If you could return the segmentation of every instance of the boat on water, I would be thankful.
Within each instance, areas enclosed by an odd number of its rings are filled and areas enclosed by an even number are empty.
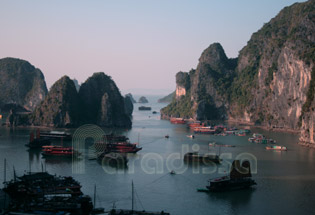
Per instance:
[[[197,152],[190,152],[185,154],[183,160],[186,162],[191,163],[195,163],[208,164],[215,163],[219,164],[221,161],[220,157],[218,155],[210,154],[201,154]]]
[[[62,131],[40,131],[40,138],[43,138],[52,140],[57,139],[68,140],[72,140],[72,135],[69,133]]]
[[[184,124],[187,122],[182,118],[170,118],[170,122],[173,124]]]
[[[163,211],[157,212],[147,211],[143,209],[144,210],[136,210],[134,206],[135,206],[135,190],[133,182],[132,183],[132,194],[131,203],[132,207],[130,211],[130,209],[116,209],[115,205],[113,205],[113,209],[112,209],[107,213],[110,215],[169,215],[171,214]]]
[[[51,140],[46,138],[42,138],[41,139],[40,134],[38,129],[36,132],[36,138],[34,138],[34,134],[32,131],[30,134],[30,139],[28,143],[24,145],[30,148],[41,148],[42,146],[49,145],[51,144]]]
[[[195,133],[208,134],[213,134],[217,133],[218,130],[210,126],[206,126],[204,127],[196,127],[193,129]]]
[[[78,156],[81,154],[75,150],[71,147],[67,147],[59,146],[50,145],[48,146],[43,146],[42,149],[42,155],[45,157],[59,156],[62,157],[68,157],[72,158],[74,156]]]
[[[143,111],[151,111],[151,107],[141,106],[138,108],[138,110]]]
[[[267,146],[266,148],[267,150],[282,151],[287,151],[287,147],[283,146],[276,145],[274,146]]]
[[[203,127],[204,125],[204,123],[202,123],[199,121],[195,121],[190,123],[189,122],[188,126],[191,130],[192,129],[196,127]]]
[[[75,180],[71,177],[65,177],[53,175],[46,172],[30,172],[18,178],[14,173],[14,179],[5,183],[5,186],[3,190],[10,198],[9,208],[5,209],[10,213],[6,214],[55,214],[66,214],[77,215],[75,214],[87,215],[91,213],[93,206],[90,196],[83,195],[80,183]]]
[[[213,143],[209,143],[209,147],[235,147],[235,145],[223,144],[218,144],[214,142]]]
[[[241,164],[239,160],[234,160],[231,168],[230,175],[227,175],[222,177],[211,179],[209,181],[209,185],[207,186],[206,187],[209,192],[218,192],[234,190],[246,189],[251,187],[257,183],[250,177],[252,177],[251,172],[250,165],[249,161],[245,161]],[[204,190],[199,190],[202,191]]]
[[[95,143],[96,152],[98,153],[100,152],[111,153],[109,152],[120,153],[136,153],[141,150],[142,150],[142,147],[138,147],[139,143],[130,143],[129,138],[123,135],[117,136],[113,134],[107,134],[109,135],[104,135],[103,140],[99,142]]]
[[[194,139],[195,136],[193,135],[187,135],[188,138]]]

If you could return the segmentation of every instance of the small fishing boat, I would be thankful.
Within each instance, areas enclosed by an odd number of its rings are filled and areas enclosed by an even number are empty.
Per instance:
[[[283,146],[280,146],[276,145],[274,146],[267,146],[266,149],[268,150],[283,151],[287,151],[287,147]]]
[[[194,139],[195,136],[193,135],[187,135],[188,138]]]
[[[169,137],[168,133],[166,136],[165,134],[165,138],[168,139]]]

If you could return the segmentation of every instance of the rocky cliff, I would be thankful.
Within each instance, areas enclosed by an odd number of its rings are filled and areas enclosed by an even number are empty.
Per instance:
[[[136,103],[136,101],[133,97],[131,93],[129,93],[125,95],[125,97],[129,97],[132,102],[132,103]]]
[[[133,103],[131,99],[131,97],[127,96],[125,96],[124,99],[125,109],[125,113],[130,117],[132,117],[133,110],[134,108]]]
[[[297,3],[289,7],[284,8],[277,16],[263,26],[258,32],[254,33],[248,43],[241,51],[237,59],[228,59],[219,43],[211,44],[202,54],[195,72],[185,73],[180,72],[176,76],[176,96],[177,100],[162,110],[162,115],[166,117],[171,115],[185,117],[192,117],[196,119],[225,119],[234,120],[271,127],[279,127],[287,129],[299,129],[301,125],[307,143],[307,138],[312,136],[312,121],[313,113],[312,109],[302,108],[308,100],[307,92],[313,92],[311,83],[313,79],[311,74],[314,63],[315,26],[314,22],[315,16],[315,1],[311,0],[304,3]]]
[[[44,101],[36,108],[31,117],[31,124],[38,126],[59,127],[74,127],[79,125],[79,106],[80,108],[78,94],[74,83],[69,77],[65,76],[54,83]]]
[[[92,77],[88,78],[81,86],[79,92],[80,101],[82,109],[81,123],[95,123],[98,125],[106,127],[131,127],[131,121],[126,112],[125,108],[124,99],[121,95],[119,90],[113,80],[108,76],[101,72],[99,73],[94,73]]]
[[[47,89],[44,77],[41,71],[26,61],[14,58],[4,58],[0,60],[0,107],[1,107],[7,104],[16,104],[21,106],[28,110],[33,111],[37,104],[38,104],[43,100],[47,93]]]

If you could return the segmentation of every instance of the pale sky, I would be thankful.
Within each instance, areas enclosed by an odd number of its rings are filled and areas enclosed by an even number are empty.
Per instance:
[[[132,89],[152,89],[156,91],[163,89],[170,92],[175,89],[175,74],[179,71],[188,71],[192,68],[196,68],[201,52],[214,42],[221,43],[228,57],[236,57],[241,48],[245,46],[251,35],[277,14],[284,7],[292,4],[298,0],[127,0],[88,0],[84,1],[80,0],[0,0],[0,58],[9,57],[21,58],[28,61],[44,73],[48,88],[57,80],[64,75],[77,79],[80,83],[84,81],[95,72],[102,71],[111,76],[122,91],[126,92]]]

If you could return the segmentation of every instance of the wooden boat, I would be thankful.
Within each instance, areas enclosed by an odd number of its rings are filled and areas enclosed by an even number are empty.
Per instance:
[[[30,134],[30,138],[29,143],[24,146],[26,146],[30,148],[41,148],[42,146],[49,145],[51,144],[51,140],[46,138],[42,138],[41,139],[40,134],[38,129],[36,133],[36,138],[34,138],[34,134],[32,131]]]
[[[79,152],[75,151],[72,147],[54,146],[43,146],[42,149],[42,154],[44,157],[55,156],[68,157],[79,156],[80,154]]]
[[[189,128],[194,129],[196,127],[203,127],[204,125],[204,123],[202,123],[199,121],[194,121],[196,122],[189,123],[188,126]]]
[[[187,122],[182,118],[171,118],[170,121],[172,124],[184,124]]]
[[[54,139],[70,140],[72,139],[72,135],[69,133],[62,131],[41,131],[40,134],[40,138],[44,138],[53,140]]]
[[[187,135],[188,138],[194,139],[195,136],[193,135]]]
[[[210,164],[213,163],[220,163],[221,161],[221,160],[218,155],[208,154],[200,154],[197,152],[190,152],[185,154],[183,159],[185,162],[192,163]]]
[[[287,151],[287,147],[283,146],[279,146],[275,145],[276,146],[267,146],[266,149],[268,150],[283,151]]]
[[[213,134],[217,133],[217,130],[209,126],[205,127],[195,127],[194,130],[195,133],[208,134]]]
[[[230,173],[230,175],[212,179],[209,180],[209,185],[205,187],[211,192],[218,192],[234,190],[245,189],[249,188],[254,185],[256,185],[256,182],[250,177],[252,177],[250,168],[250,164],[248,161],[244,161],[241,165],[239,160],[234,160],[232,166]]]
[[[138,143],[130,143],[129,138],[128,138],[125,136],[117,136],[113,134],[109,134],[104,136],[102,141],[95,143],[95,147],[97,150],[97,152],[104,152],[108,153],[112,152],[119,153],[136,153],[143,149],[140,147],[138,147]]]

